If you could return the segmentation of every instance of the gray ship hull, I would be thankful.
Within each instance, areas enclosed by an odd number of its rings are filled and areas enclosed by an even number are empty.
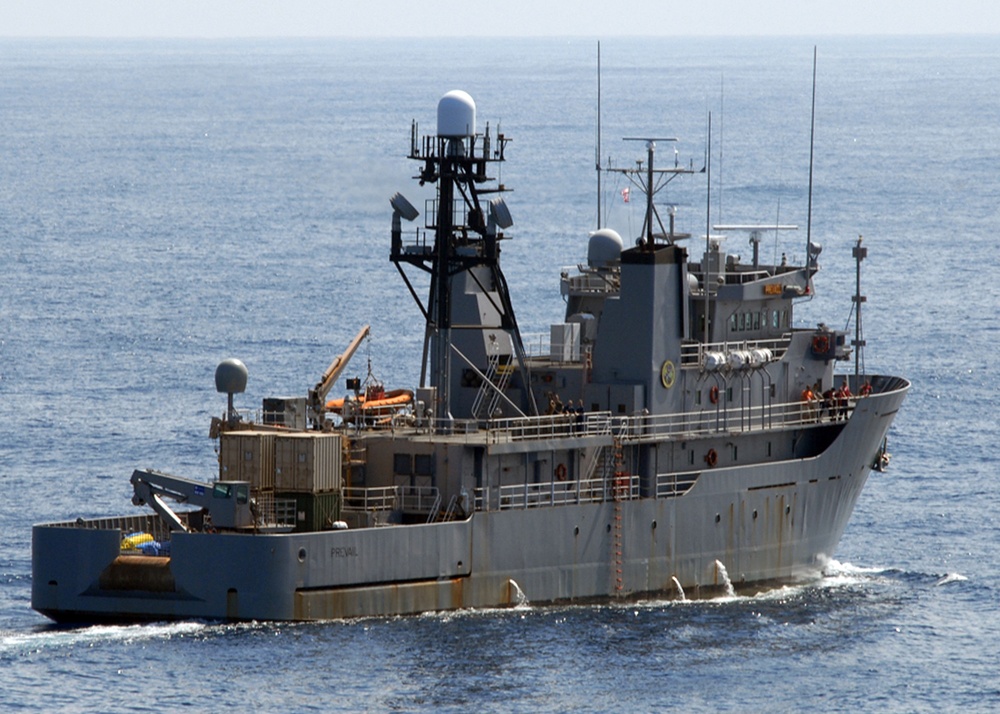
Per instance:
[[[858,401],[832,441],[818,453],[801,458],[718,466],[680,474],[684,488],[653,492],[643,486],[618,492],[616,497],[588,502],[550,497],[555,491],[575,488],[571,481],[542,484],[551,494],[537,501],[494,505],[485,493],[472,513],[461,520],[298,533],[172,533],[170,557],[121,555],[122,533],[157,526],[153,516],[36,525],[33,529],[33,608],[62,622],[127,621],[156,619],[313,620],[515,605],[524,598],[536,604],[651,595],[677,596],[679,586],[690,596],[722,588],[728,575],[737,587],[814,577],[833,554],[910,383],[900,378],[884,378],[892,387]],[[801,438],[802,432],[782,427],[755,434],[755,439]],[[715,433],[685,442],[702,450],[726,437]],[[647,445],[653,452],[683,438],[677,436]]]

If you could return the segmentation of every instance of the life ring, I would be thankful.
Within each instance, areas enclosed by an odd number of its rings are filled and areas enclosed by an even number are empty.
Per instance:
[[[828,354],[830,346],[829,337],[823,333],[813,336],[812,345],[813,352],[817,354]]]
[[[717,452],[713,449],[709,449],[704,458],[709,467],[713,467],[717,465],[718,457]]]
[[[712,386],[709,392],[709,399],[712,404],[717,404],[719,397],[719,390],[718,386]]]
[[[565,465],[561,463],[556,466],[555,471],[555,476],[558,481],[566,481],[567,477],[567,469]]]

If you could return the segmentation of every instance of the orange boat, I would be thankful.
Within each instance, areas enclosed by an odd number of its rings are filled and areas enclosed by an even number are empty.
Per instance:
[[[360,395],[355,399],[351,399],[364,416],[377,416],[390,414],[413,402],[413,391],[405,389],[399,389],[387,391],[377,388],[369,388],[364,395]],[[338,414],[343,413],[348,397],[327,401],[326,409]]]

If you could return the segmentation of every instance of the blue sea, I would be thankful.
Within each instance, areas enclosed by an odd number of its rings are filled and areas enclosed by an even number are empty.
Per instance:
[[[524,606],[513,609],[309,624],[196,622],[59,629],[30,609],[32,523],[133,512],[128,477],[139,466],[210,480],[218,472],[208,422],[226,408],[212,381],[218,361],[238,356],[251,373],[239,406],[254,409],[265,396],[303,395],[364,323],[373,335],[351,367],[363,377],[368,366],[391,387],[413,387],[420,377],[420,314],[388,259],[392,193],[402,191],[418,208],[430,194],[411,180],[418,167],[407,159],[412,119],[432,134],[438,97],[454,88],[467,90],[478,103],[479,128],[511,137],[501,174],[514,222],[503,258],[522,331],[536,336],[562,317],[559,270],[584,261],[599,202],[607,222],[631,241],[642,226],[642,201],[622,202],[620,182],[609,176],[600,195],[594,170],[597,116],[597,41],[588,39],[199,41],[0,40],[0,709],[80,711],[838,711],[992,711],[1000,707],[1000,508],[997,422],[1000,193],[1000,43],[997,37],[874,38],[618,39],[601,43],[601,163],[630,167],[646,150],[622,137],[677,137],[658,144],[657,162],[705,166],[712,121],[710,220],[714,223],[795,223],[800,231],[765,237],[763,257],[801,261],[806,243],[813,47],[818,44],[811,238],[823,245],[815,297],[797,305],[796,325],[852,328],[853,243],[864,235],[864,367],[912,379],[913,388],[890,433],[891,470],[872,476],[825,577],[806,585],[708,601],[648,601],[565,607]],[[673,182],[659,200],[676,205],[678,230],[705,234],[705,174]],[[726,248],[750,260],[745,234],[730,234]]]

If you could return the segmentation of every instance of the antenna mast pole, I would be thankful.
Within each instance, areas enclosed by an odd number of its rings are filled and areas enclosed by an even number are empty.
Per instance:
[[[704,343],[709,344],[709,319],[710,297],[709,289],[710,283],[710,260],[711,242],[710,233],[711,225],[710,216],[711,194],[711,130],[712,126],[711,111],[708,115],[708,141],[706,165],[706,181],[707,185],[706,208],[706,242],[703,271],[705,300],[704,315]]]
[[[812,85],[812,96],[809,163],[809,175],[808,198],[807,214],[806,249],[806,275],[808,283],[811,285],[811,277],[808,264],[810,252],[811,238],[811,227],[813,183],[814,149],[815,117],[816,79],[817,53],[816,46],[814,46],[814,55]]]
[[[860,371],[860,365],[862,349],[866,343],[862,338],[862,315],[861,304],[866,301],[866,297],[861,294],[861,263],[867,256],[867,247],[862,247],[863,238],[859,236],[852,252],[856,262],[856,290],[853,300],[855,304],[855,338],[852,344],[855,350],[855,372],[856,384]]]
[[[598,40],[597,49],[597,134],[596,159],[597,187],[597,230],[601,229],[602,225],[602,211],[601,206],[602,194],[601,171],[601,157],[602,145],[601,140],[602,136],[601,125],[601,64],[600,43]]]

